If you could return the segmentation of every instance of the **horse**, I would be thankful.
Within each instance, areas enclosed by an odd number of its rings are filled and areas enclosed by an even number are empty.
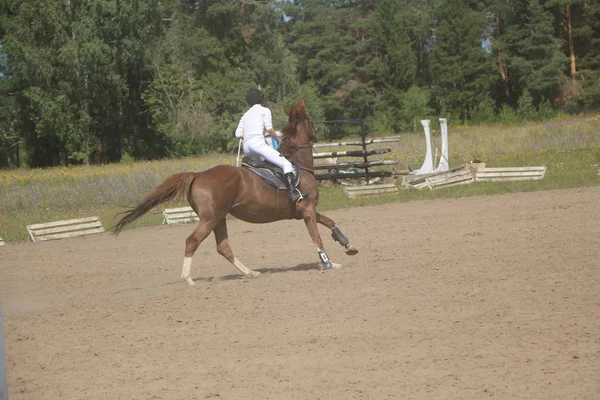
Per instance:
[[[305,198],[295,204],[289,198],[287,192],[266,184],[264,179],[247,168],[227,165],[218,165],[202,172],[179,172],[170,176],[136,206],[121,213],[122,217],[111,230],[116,236],[128,225],[162,203],[186,197],[189,204],[199,217],[199,223],[186,239],[184,257],[181,278],[191,286],[195,284],[191,276],[192,257],[203,240],[212,232],[214,233],[217,251],[247,277],[257,277],[261,273],[245,266],[234,254],[228,243],[226,215],[230,214],[236,218],[251,223],[268,223],[286,219],[303,220],[319,257],[322,269],[326,270],[340,268],[341,264],[333,263],[328,257],[318,229],[317,222],[330,229],[333,239],[343,246],[347,255],[354,255],[359,252],[342,233],[333,220],[318,212],[319,188],[313,170],[312,142],[316,140],[316,132],[314,124],[307,113],[305,100],[301,99],[290,107],[283,107],[288,119],[288,124],[281,129],[283,135],[281,149],[283,155],[298,165],[299,179],[298,187]]]

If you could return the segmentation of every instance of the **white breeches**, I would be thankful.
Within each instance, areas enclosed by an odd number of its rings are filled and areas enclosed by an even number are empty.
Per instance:
[[[283,169],[284,174],[285,173],[293,172],[293,168],[291,163],[276,150],[271,147],[266,143],[264,138],[260,136],[256,136],[244,141],[243,145],[244,153],[247,156],[256,160],[259,160],[260,156],[269,162]]]

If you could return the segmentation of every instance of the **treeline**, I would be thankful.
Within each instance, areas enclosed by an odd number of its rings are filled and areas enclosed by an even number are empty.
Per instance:
[[[218,0],[2,0],[0,6],[0,167],[30,166],[36,167],[82,163],[105,163],[128,159],[152,159],[231,150],[236,145],[233,130],[245,106],[244,96],[249,87],[262,86],[277,124],[284,124],[283,106],[301,97],[306,98],[314,120],[371,117],[380,129],[394,131],[415,129],[419,118],[444,116],[455,122],[482,122],[523,120],[547,117],[558,111],[573,113],[600,108],[600,3],[596,0],[298,0],[294,1]]]

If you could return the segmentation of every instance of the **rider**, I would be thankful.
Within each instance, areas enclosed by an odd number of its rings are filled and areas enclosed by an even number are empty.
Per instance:
[[[261,156],[270,163],[282,168],[289,197],[295,204],[304,198],[299,190],[295,188],[295,172],[291,163],[276,150],[267,144],[262,132],[266,129],[270,136],[280,143],[280,141],[272,125],[271,110],[261,105],[263,98],[263,93],[255,88],[251,88],[248,93],[246,99],[250,108],[241,118],[235,133],[235,136],[239,138],[243,137],[243,144],[244,154],[255,160],[259,160]]]

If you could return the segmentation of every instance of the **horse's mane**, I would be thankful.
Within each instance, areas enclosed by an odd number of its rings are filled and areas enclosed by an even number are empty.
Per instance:
[[[288,155],[292,155],[298,151],[298,146],[295,139],[298,137],[297,125],[306,117],[306,109],[305,102],[302,100],[288,108],[286,107],[285,111],[288,116],[288,124],[281,128],[283,136],[283,142],[284,154]]]
[[[296,137],[298,133],[296,127],[301,120],[305,118],[306,114],[306,109],[305,102],[302,100],[288,108],[286,107],[285,111],[288,116],[288,124],[282,128],[282,132],[284,136]]]

